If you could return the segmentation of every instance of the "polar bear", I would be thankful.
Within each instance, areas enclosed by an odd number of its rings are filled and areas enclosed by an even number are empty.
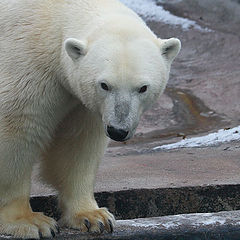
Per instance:
[[[161,40],[149,29],[139,16],[116,0],[0,0],[0,172],[0,233],[19,238],[34,239],[54,237],[58,230],[58,223],[53,219],[32,211],[29,202],[32,166],[37,161],[41,161],[41,174],[46,181],[57,189],[62,216],[59,222],[62,226],[78,229],[84,232],[93,232],[100,233],[104,231],[112,232],[114,224],[114,216],[105,208],[99,208],[94,198],[93,190],[96,172],[110,138],[117,141],[125,141],[133,136],[141,115],[162,93],[168,80],[171,63],[180,50],[180,41],[175,38]]]

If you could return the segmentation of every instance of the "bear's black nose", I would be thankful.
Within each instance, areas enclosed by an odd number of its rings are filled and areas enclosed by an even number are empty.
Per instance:
[[[107,131],[109,135],[109,136],[112,140],[119,141],[124,141],[128,134],[128,131],[123,130],[121,129],[117,129],[111,126],[109,126],[107,127]]]

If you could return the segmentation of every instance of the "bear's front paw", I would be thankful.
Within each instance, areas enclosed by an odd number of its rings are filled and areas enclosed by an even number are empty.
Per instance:
[[[53,219],[42,214],[43,213],[33,212],[30,206],[27,198],[20,198],[13,201],[5,205],[4,207],[0,208],[0,234],[6,235],[10,235],[13,237],[17,238],[32,239],[51,238],[55,237],[56,233],[59,232],[57,222]]]
[[[43,215],[42,213],[37,213],[31,212],[33,213],[27,214],[24,216],[17,217],[14,219],[9,220],[5,221],[1,219],[0,220],[0,234],[9,235],[10,235],[16,238],[33,239],[50,238],[54,238],[56,234],[59,230],[56,221],[53,219]]]
[[[100,208],[95,210],[87,211],[83,211],[79,212],[73,216],[71,217],[64,216],[59,222],[60,225],[63,226],[71,228],[80,230],[83,232],[99,233],[103,233],[105,229],[108,233],[112,233],[113,232],[113,228],[115,224],[115,219],[113,215],[105,208]]]

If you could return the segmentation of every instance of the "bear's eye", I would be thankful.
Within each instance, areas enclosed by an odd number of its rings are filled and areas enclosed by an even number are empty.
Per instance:
[[[142,86],[139,90],[139,93],[142,93],[146,92],[148,87],[146,86],[148,85],[146,85]]]
[[[107,84],[105,83],[101,83],[101,88],[106,91],[109,91],[109,88]]]

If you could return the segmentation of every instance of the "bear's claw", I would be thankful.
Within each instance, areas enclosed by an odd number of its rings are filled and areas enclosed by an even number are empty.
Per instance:
[[[85,219],[84,222],[84,223],[87,228],[88,232],[89,232],[91,225],[91,223],[87,220],[89,219]]]
[[[57,224],[56,228],[58,235],[60,232],[60,228]]]
[[[100,233],[103,233],[105,228],[103,223],[99,221],[98,223],[99,227]]]
[[[110,231],[108,232],[112,233],[113,231],[113,225],[112,221],[108,219],[109,229]]]
[[[51,230],[51,234],[53,238],[57,235],[56,234],[52,228]]]
[[[43,237],[42,233],[40,232],[42,231],[38,231],[39,235],[39,238],[42,239]]]

